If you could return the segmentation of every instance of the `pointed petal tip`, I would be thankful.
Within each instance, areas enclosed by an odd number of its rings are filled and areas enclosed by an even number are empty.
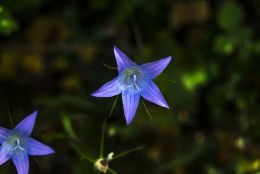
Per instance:
[[[168,104],[164,106],[165,108],[170,109],[169,105]]]
[[[132,121],[133,120],[128,119],[130,120],[126,120],[126,123],[128,127]]]
[[[29,117],[31,118],[29,119],[36,120],[37,115],[38,113],[38,111],[34,111],[33,113],[28,116]]]
[[[55,152],[52,148],[49,147],[50,149],[48,154],[45,155],[50,155],[55,153]]]
[[[170,60],[168,61],[170,61],[174,58],[171,57],[173,56],[169,56],[165,58]]]
[[[160,106],[165,108],[168,109],[170,108],[167,102],[165,101],[161,101],[159,105]]]
[[[47,146],[48,148],[48,152],[47,150],[45,155],[50,155],[55,153],[55,150],[49,146]]]
[[[100,93],[99,90],[97,90],[93,92],[90,94],[92,97],[100,97],[99,94]]]
[[[55,152],[52,148],[47,145],[42,143],[37,140],[28,137],[26,142],[25,145],[26,143],[26,148],[29,155],[40,156],[47,155],[55,153]]]
[[[96,92],[94,92],[90,94],[92,97],[96,97]]]
[[[114,45],[114,50],[117,49],[118,49],[116,45]]]
[[[121,51],[118,47],[114,45],[113,51],[114,49],[114,54],[115,54]]]
[[[164,58],[165,61],[168,65],[172,59],[172,56],[167,56],[169,57]]]
[[[26,117],[14,128],[16,131],[25,133],[26,135],[30,135],[33,129],[36,119],[38,111],[35,111]]]
[[[31,115],[31,116],[36,117],[38,114],[38,110],[35,110]]]

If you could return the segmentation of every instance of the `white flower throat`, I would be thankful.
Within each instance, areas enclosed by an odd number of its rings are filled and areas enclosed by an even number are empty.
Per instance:
[[[17,135],[11,135],[9,139],[7,139],[8,146],[9,144],[11,147],[11,151],[14,151],[18,149],[23,150],[25,149],[22,147],[21,138]]]
[[[136,67],[132,67],[130,68],[129,68],[122,72],[120,82],[121,80],[121,88],[122,90],[133,89],[137,91],[141,91],[140,90],[141,85],[140,85],[143,80],[144,76],[142,72]]]

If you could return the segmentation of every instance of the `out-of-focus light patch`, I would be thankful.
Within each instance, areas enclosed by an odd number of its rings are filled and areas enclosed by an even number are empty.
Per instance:
[[[236,169],[236,172],[237,174],[252,173],[257,171],[260,170],[260,159],[255,159],[257,160],[249,161],[244,160],[238,161]],[[256,174],[258,173],[253,173]]]
[[[16,27],[16,25],[15,21],[10,18],[3,18],[1,19],[0,17],[0,32],[7,34],[11,33]]]
[[[17,71],[16,67],[17,61],[18,63],[19,56],[16,52],[12,51],[4,50],[4,48],[1,54],[0,72],[0,76],[6,78],[11,78],[15,77]]]
[[[183,122],[185,122],[189,120],[189,112],[185,110],[181,110],[177,112],[178,119]]]
[[[31,55],[27,55],[24,59],[23,63],[23,67],[28,71],[34,73],[41,73],[43,71],[44,67],[43,61],[40,55],[38,54],[29,54]]]
[[[116,132],[116,127],[112,126],[114,127],[110,127],[108,130],[108,136],[111,137],[115,136]]]
[[[223,47],[225,53],[229,54],[233,52],[234,48],[233,44],[230,42],[228,42],[224,44]]]
[[[184,25],[195,23],[200,23],[205,21],[209,19],[210,17],[211,10],[210,7],[210,3],[207,1],[177,1],[172,7],[170,10],[169,19],[170,26],[175,29],[176,28],[182,27]]]
[[[194,139],[197,144],[201,144],[204,143],[205,139],[205,134],[201,131],[197,131],[194,135]]]
[[[257,170],[259,170],[260,168],[260,160],[255,160],[252,165],[252,169]]]
[[[250,126],[250,124],[247,116],[242,114],[240,115],[239,116],[239,122],[243,130],[246,131]]]
[[[217,36],[214,42],[214,48],[217,52],[225,55],[229,55],[233,53],[235,46],[235,44],[232,38],[227,37],[227,36],[220,35],[218,36]]]
[[[69,66],[67,61],[66,58],[62,57],[57,57],[59,58],[56,58],[53,62],[52,68],[55,70],[64,70],[68,68],[68,66]]]
[[[0,25],[1,23],[1,27],[6,28],[10,27],[11,25],[11,21],[7,19],[2,19]]]
[[[239,138],[235,139],[234,144],[235,142],[235,146],[241,150],[243,150],[245,147],[246,143],[244,138],[242,137],[237,137]]]
[[[70,74],[72,75],[68,75],[64,80],[63,78],[62,85],[63,87],[68,90],[79,90],[82,86],[82,82],[79,76],[75,74]]]
[[[161,155],[161,150],[157,147],[154,146],[154,147],[149,148],[147,152],[148,152],[148,154],[149,158],[150,158],[155,161],[159,161],[161,159],[162,153]]]
[[[240,98],[241,99],[237,99],[236,101],[236,105],[237,103],[238,108],[242,110],[246,108],[246,104],[245,100],[244,100]]]
[[[95,47],[89,45],[85,45],[81,47],[79,47],[77,48],[77,52],[78,52],[81,58],[84,62],[85,63],[90,63],[93,59],[94,58],[97,51]]]
[[[182,76],[182,81],[183,85],[187,91],[192,91],[199,86],[203,84],[207,81],[207,76],[206,72],[202,69],[201,69],[197,70],[197,71],[193,73],[185,74]]]
[[[211,167],[211,166],[207,168],[207,174],[221,174],[221,172],[219,172],[215,167]]]
[[[237,28],[235,27],[238,27],[242,20],[244,16],[244,12],[242,8],[236,3],[232,1],[224,1],[221,5],[219,9],[217,9],[217,21],[218,25],[221,29],[228,30],[233,30]]]
[[[1,14],[4,10],[3,6],[0,6],[0,12]]]
[[[259,40],[255,42],[253,46],[253,51],[257,54],[259,55],[260,53],[260,40]]]
[[[10,12],[4,8],[4,7],[0,5],[0,34],[6,35],[10,34],[10,33],[18,28],[16,21],[14,20],[10,14]]]

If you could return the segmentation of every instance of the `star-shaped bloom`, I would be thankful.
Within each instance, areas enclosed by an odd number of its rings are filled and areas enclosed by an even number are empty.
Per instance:
[[[0,127],[0,166],[11,158],[16,167],[18,174],[28,174],[29,168],[29,162],[28,155],[36,155],[34,156],[42,155],[46,155],[54,153],[54,150],[48,146],[43,144],[40,142],[30,137],[30,135],[33,129],[35,122],[37,114],[37,110],[30,115],[28,116],[16,126],[13,130]]]
[[[140,97],[141,95],[145,99],[158,105],[166,108],[170,108],[157,86],[152,80],[160,74],[167,66],[171,60],[171,56],[165,58],[160,60],[140,65],[138,65],[130,59],[120,50],[116,47],[114,47],[114,52],[117,64],[118,71],[119,75],[111,81],[108,82],[101,87],[90,95],[97,97],[111,97],[122,93],[122,98],[125,116],[127,124],[130,124],[136,112],[138,105]]]

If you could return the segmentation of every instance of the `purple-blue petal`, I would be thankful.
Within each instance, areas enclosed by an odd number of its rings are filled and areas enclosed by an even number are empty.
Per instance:
[[[133,66],[137,65],[125,54],[119,49],[115,46],[114,47],[114,53],[116,58],[118,71],[121,72],[123,70],[132,66]]]
[[[144,72],[146,72],[150,79],[152,79],[156,77],[160,74],[162,73],[162,72],[168,65],[171,60],[171,56],[170,56],[168,57],[167,57],[163,59],[156,61],[144,64],[141,65],[141,69],[142,68]]]
[[[122,92],[122,96],[124,111],[125,116],[127,124],[128,125],[130,124],[133,119],[134,116],[136,112],[140,97],[140,94],[135,92],[134,90],[127,90]]]
[[[144,86],[143,85],[143,90],[141,92],[141,96],[147,100],[160,106],[167,108],[169,108],[169,106],[165,99],[164,98],[156,84],[151,80],[143,84]]]
[[[118,77],[108,82],[98,89],[98,90],[91,94],[92,96],[99,97],[111,97],[117,95],[121,93],[120,84],[119,79],[118,81]]]
[[[6,138],[6,137],[11,130],[4,128],[0,127],[0,144],[2,144],[2,143]]]
[[[28,137],[25,143],[26,145],[27,153],[30,155],[48,155],[54,153],[54,150],[48,146],[32,138],[30,138]]]
[[[13,151],[12,159],[14,164],[15,164],[18,174],[28,174],[29,170],[29,162],[28,155],[25,151],[21,150],[17,150]]]
[[[10,152],[11,148],[11,146],[2,145],[0,148],[0,165],[2,165],[3,164],[11,158]]]
[[[36,111],[34,112],[28,116],[17,125],[14,129],[18,132],[23,133],[28,136],[30,135],[33,129],[35,123],[36,117],[38,112]]]

